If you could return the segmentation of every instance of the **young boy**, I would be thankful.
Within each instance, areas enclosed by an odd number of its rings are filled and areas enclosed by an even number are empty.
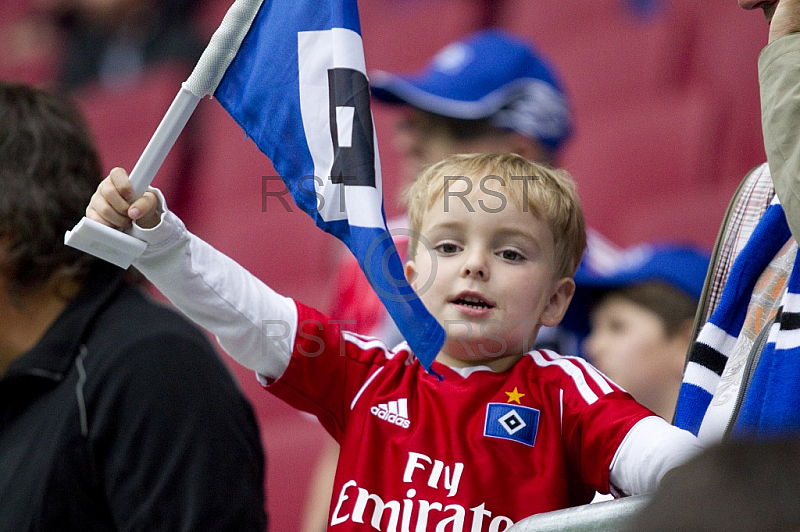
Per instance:
[[[443,380],[425,372],[405,343],[391,352],[381,341],[340,330],[335,321],[277,294],[232,261],[192,235],[152,191],[130,205],[127,174],[116,168],[99,188],[86,212],[89,217],[120,229],[136,219],[132,232],[150,243],[137,265],[178,307],[217,336],[228,354],[255,371],[267,389],[296,407],[316,415],[341,446],[329,521],[331,530],[361,530],[365,524],[379,530],[503,530],[528,515],[588,502],[595,491],[635,494],[653,491],[662,475],[696,451],[696,439],[655,416],[585,362],[546,351],[529,351],[541,326],[558,324],[574,292],[573,276],[585,247],[584,219],[570,177],[514,155],[455,155],[423,171],[408,192],[411,231],[415,236],[405,273],[425,304],[447,331],[447,339],[433,366]]]

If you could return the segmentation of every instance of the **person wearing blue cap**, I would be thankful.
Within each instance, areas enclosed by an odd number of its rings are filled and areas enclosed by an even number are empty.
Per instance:
[[[436,54],[423,71],[412,75],[402,75],[381,71],[371,73],[372,95],[380,102],[403,105],[407,111],[397,128],[397,145],[407,162],[406,174],[410,181],[424,167],[454,153],[487,152],[513,152],[535,161],[555,165],[559,150],[572,133],[572,119],[566,94],[555,70],[548,59],[530,44],[510,34],[497,30],[483,30],[448,45]]]
[[[629,249],[619,255],[617,263],[600,271],[583,263],[575,276],[576,294],[565,318],[565,325],[583,338],[582,353],[599,369],[643,404],[667,420],[672,419],[680,387],[686,355],[690,344],[695,314],[704,284],[709,262],[708,254],[695,248],[669,245],[641,245]]]

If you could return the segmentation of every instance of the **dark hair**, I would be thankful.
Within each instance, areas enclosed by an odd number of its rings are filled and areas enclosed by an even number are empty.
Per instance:
[[[102,177],[100,162],[87,126],[74,106],[64,98],[21,84],[0,82],[0,201],[0,242],[2,246],[0,257],[0,270],[7,281],[9,295],[16,297],[37,292],[58,274],[82,281],[97,259],[63,244],[64,233],[80,220]]]
[[[671,285],[656,280],[642,283],[625,286],[607,292],[603,292],[599,299],[601,301],[611,295],[622,297],[641,307],[645,308],[659,317],[663,325],[666,336],[670,337],[679,332],[686,320],[693,320],[695,315],[698,303],[693,297]]]

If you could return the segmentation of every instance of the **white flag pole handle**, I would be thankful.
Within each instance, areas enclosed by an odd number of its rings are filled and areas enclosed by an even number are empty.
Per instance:
[[[191,116],[201,98],[182,86],[130,174],[130,179],[135,199],[141,196],[147,190],[164,160]],[[145,251],[146,244],[139,239],[84,217],[71,231],[67,231],[64,238],[65,244],[96,256],[125,269]]]
[[[182,86],[130,174],[130,181],[133,188],[134,199],[142,196],[152,182],[158,170],[163,163],[172,147],[194,111],[201,98]]]

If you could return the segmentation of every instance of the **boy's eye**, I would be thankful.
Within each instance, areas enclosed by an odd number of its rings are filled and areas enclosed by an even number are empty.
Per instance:
[[[514,261],[522,260],[524,257],[516,251],[510,250],[504,250],[500,252],[501,258],[505,260]]]
[[[455,244],[451,243],[442,243],[435,247],[434,249],[439,252],[445,254],[451,254],[455,253],[459,251],[459,247]]]

